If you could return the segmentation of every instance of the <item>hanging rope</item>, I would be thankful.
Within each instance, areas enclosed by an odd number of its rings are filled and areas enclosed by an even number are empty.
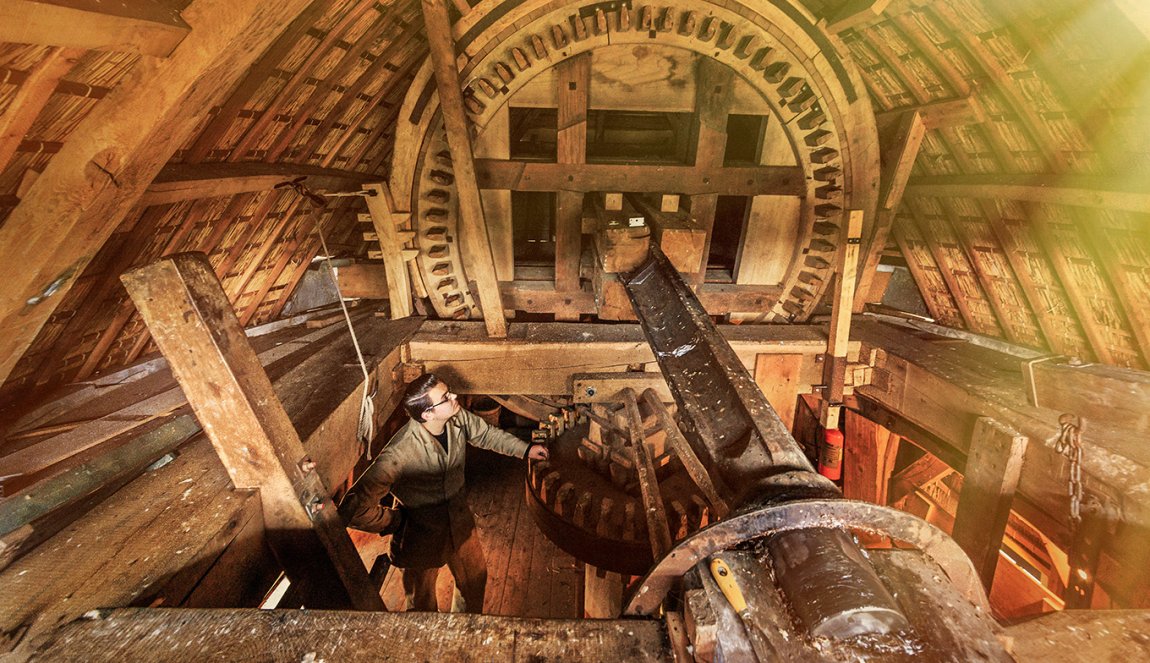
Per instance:
[[[320,219],[317,217],[315,222],[325,261],[349,332],[364,379],[359,421],[357,427],[357,440],[364,445],[365,457],[369,461],[373,459],[371,445],[375,436],[374,409],[374,400],[375,392],[372,388],[372,380],[361,350],[351,318],[340,289],[334,268],[331,261],[331,253],[327,246]],[[304,177],[300,178],[278,184],[274,188],[290,188],[320,209],[326,207],[326,198],[309,190],[303,183]]]

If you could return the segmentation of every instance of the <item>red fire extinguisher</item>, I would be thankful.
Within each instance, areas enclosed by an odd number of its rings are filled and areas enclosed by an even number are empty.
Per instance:
[[[818,472],[832,481],[837,481],[841,478],[844,441],[843,433],[837,429],[829,429],[824,431],[824,436],[819,448],[819,455]]]

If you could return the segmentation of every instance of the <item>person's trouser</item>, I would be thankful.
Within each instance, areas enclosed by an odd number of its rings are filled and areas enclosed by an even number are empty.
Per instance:
[[[453,605],[452,611],[482,613],[487,577],[485,554],[477,533],[473,531],[463,544],[449,554],[447,560],[447,565],[455,580],[457,596],[462,595],[462,606]],[[402,569],[402,580],[409,610],[432,612],[437,611],[436,590],[436,581],[440,568],[429,569]]]

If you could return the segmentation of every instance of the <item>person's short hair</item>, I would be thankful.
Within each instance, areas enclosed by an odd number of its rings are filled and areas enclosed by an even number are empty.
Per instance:
[[[418,421],[424,421],[423,416],[426,410],[431,407],[433,403],[428,395],[429,391],[442,382],[432,373],[427,373],[413,380],[406,388],[403,400],[404,407],[409,416]]]

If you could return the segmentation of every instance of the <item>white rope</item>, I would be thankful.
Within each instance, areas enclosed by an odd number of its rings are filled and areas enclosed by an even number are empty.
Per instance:
[[[376,392],[370,391],[371,385],[371,379],[347,308],[342,295],[322,230],[321,222],[317,218],[316,227],[324,253],[324,257],[336,291],[338,300],[351,336],[364,379],[364,385],[360,411],[360,416],[357,428],[357,438],[365,447],[365,457],[368,461],[372,460],[371,443],[375,436],[374,411],[373,398]]]

